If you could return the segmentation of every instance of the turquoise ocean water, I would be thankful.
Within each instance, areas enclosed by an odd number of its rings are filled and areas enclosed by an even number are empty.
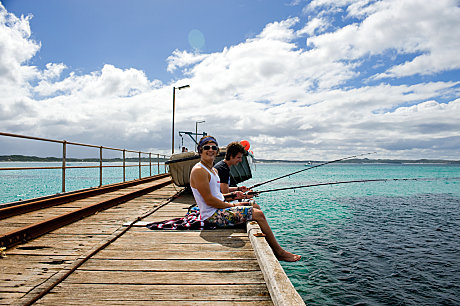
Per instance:
[[[299,263],[281,263],[292,282],[307,304],[324,305],[460,305],[460,180],[374,182],[336,185],[264,193],[255,200],[260,204],[280,243],[286,249],[303,256]],[[291,176],[257,188],[262,190],[316,183],[362,179],[460,177],[460,165],[350,164],[330,164]],[[0,203],[57,193],[61,190],[61,175],[59,170],[32,170],[24,172],[6,171],[0,174]],[[263,164],[257,163],[251,180],[243,183],[247,186],[306,168],[303,164]],[[72,169],[67,172],[67,191],[99,185],[99,169]],[[122,181],[122,168],[106,169],[104,171],[104,184]],[[127,179],[139,178],[138,167],[128,169]],[[0,167],[15,166],[24,166],[24,163],[1,163]],[[149,174],[148,166],[142,168],[143,177]],[[33,164],[44,166],[52,163]],[[151,167],[156,174],[157,168]]]
[[[62,170],[58,169],[41,169],[39,170],[10,170],[0,171],[0,203],[5,203],[56,194],[62,192]],[[74,168],[66,169],[66,192],[71,191],[99,186],[99,168],[90,168],[86,169]],[[59,162],[0,162],[0,168],[39,167],[59,167],[63,164]],[[103,168],[103,185],[121,182],[123,181],[123,169],[120,167]],[[126,163],[126,165],[131,165],[134,167],[126,167],[125,177],[126,181],[139,178],[139,168],[137,163]],[[65,166],[99,166],[99,162],[89,163],[70,162]],[[146,177],[150,175],[150,166],[141,166],[141,177]],[[123,162],[106,162],[103,166],[120,166]],[[153,175],[158,174],[158,165],[153,163],[151,169]],[[160,164],[160,173],[164,173],[164,164]]]
[[[322,305],[460,305],[460,180],[439,180],[435,181],[404,181],[361,183],[325,186],[260,194],[257,201],[262,207],[281,245],[289,250],[304,257],[296,263],[282,263],[283,268],[307,304]],[[302,172],[266,185],[260,186],[257,190],[262,190],[315,183],[363,179],[402,178],[460,177],[460,165],[332,164]],[[303,164],[256,164],[255,177],[244,184],[247,186],[302,169]]]

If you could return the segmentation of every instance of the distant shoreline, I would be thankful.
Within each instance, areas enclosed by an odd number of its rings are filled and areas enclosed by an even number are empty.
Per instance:
[[[4,155],[0,157],[0,162],[61,162],[63,158],[55,157],[39,157],[35,156],[13,155]],[[66,158],[66,162],[98,162],[101,161],[97,158]],[[103,158],[102,161],[105,162],[121,162],[124,160],[121,158],[115,158],[109,159]],[[157,157],[152,156],[151,161],[156,163],[158,161],[163,162],[169,159],[161,158],[157,159]],[[124,159],[127,162],[138,162],[139,158],[132,157]],[[142,156],[141,161],[143,162],[147,162],[151,159]]]
[[[385,159],[370,159],[364,158],[366,159],[352,159],[340,161],[339,163],[360,164],[460,164],[460,160],[442,160],[420,159],[415,160]],[[326,162],[327,161],[319,161],[307,160],[303,161],[281,160],[271,160],[257,159],[255,163],[302,163],[308,165],[313,165]]]
[[[412,160],[390,159],[371,159],[366,158],[362,159],[352,159],[340,161],[340,163],[372,164],[460,164],[460,160],[445,160],[423,159]],[[63,159],[56,157],[42,157],[18,155],[4,155],[0,157],[0,162],[61,162]],[[255,163],[302,163],[307,165],[311,163],[312,165],[325,162],[326,161],[306,160],[279,160],[255,159]],[[99,158],[66,158],[66,162],[99,162]],[[110,159],[103,159],[103,162],[121,162],[124,160],[120,158],[114,158]],[[130,162],[138,162],[140,158],[126,158],[125,161]],[[149,158],[142,157],[141,162],[148,162]],[[169,160],[161,157],[158,161],[162,162]],[[152,157],[151,162],[157,162],[157,157]]]

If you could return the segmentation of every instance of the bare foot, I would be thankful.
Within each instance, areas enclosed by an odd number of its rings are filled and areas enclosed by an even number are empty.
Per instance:
[[[281,261],[291,262],[295,262],[301,259],[301,255],[292,254],[292,253],[285,251],[282,254],[276,255],[277,259]]]

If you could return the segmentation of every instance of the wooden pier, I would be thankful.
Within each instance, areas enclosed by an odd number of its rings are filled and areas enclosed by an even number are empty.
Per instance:
[[[53,231],[30,241],[7,249],[5,257],[0,259],[0,305],[99,305],[126,305],[130,304],[143,305],[198,305],[305,305],[271,252],[264,238],[256,234],[261,231],[256,223],[249,223],[246,229],[194,230],[185,231],[169,230],[151,231],[144,226],[146,222],[160,221],[184,216],[193,201],[191,194],[183,193],[177,198],[172,197],[183,189],[170,184]],[[98,201],[109,195],[97,195],[90,198],[76,200],[83,202]],[[62,210],[68,210],[78,205],[73,202],[61,205]],[[0,220],[0,227],[11,226],[12,219]]]

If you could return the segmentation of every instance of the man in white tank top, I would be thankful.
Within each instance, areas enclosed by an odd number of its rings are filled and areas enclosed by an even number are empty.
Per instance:
[[[220,183],[216,168],[213,168],[214,161],[218,153],[218,144],[215,138],[211,136],[203,136],[198,145],[198,151],[201,157],[200,162],[193,167],[190,176],[190,184],[195,199],[200,209],[201,219],[221,227],[231,226],[239,224],[243,224],[247,221],[253,220],[257,221],[269,244],[278,260],[294,262],[299,260],[302,256],[293,254],[283,249],[278,243],[263,213],[258,205],[252,205],[254,201],[248,202],[230,203],[225,201],[225,197],[231,194],[223,195],[220,190]],[[231,199],[241,199],[245,195],[240,191],[236,191],[236,196]]]

